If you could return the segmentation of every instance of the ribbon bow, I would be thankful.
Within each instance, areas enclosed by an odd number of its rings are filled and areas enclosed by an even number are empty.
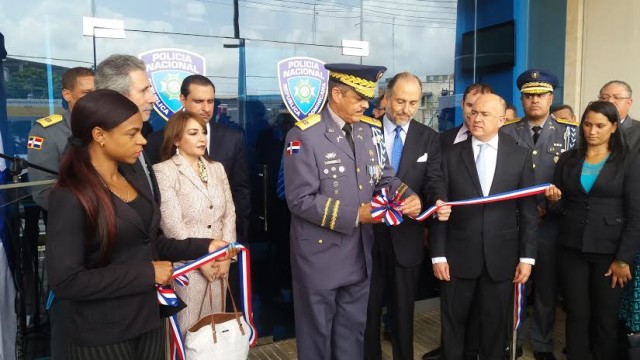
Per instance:
[[[371,203],[371,215],[373,219],[378,221],[384,219],[385,224],[388,226],[395,226],[400,224],[403,220],[402,212],[400,208],[405,200],[400,199],[401,196],[397,191],[391,200],[389,200],[387,188],[383,188],[380,193],[374,196]]]

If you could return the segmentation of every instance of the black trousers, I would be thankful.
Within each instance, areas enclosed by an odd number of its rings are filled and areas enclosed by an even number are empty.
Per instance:
[[[511,280],[497,282],[491,279],[485,268],[479,278],[473,279],[465,279],[452,277],[450,281],[441,283],[442,360],[461,360],[465,358],[465,344],[469,326],[476,326],[471,324],[471,314],[475,312],[479,318],[479,353],[480,359],[498,360],[504,358],[504,345],[508,335],[508,329],[509,317],[512,309],[513,287]]]
[[[618,329],[618,313],[623,293],[623,289],[619,287],[611,288],[611,278],[604,276],[615,256],[613,255],[583,253],[577,250],[562,248],[559,253],[559,263],[560,279],[563,290],[567,315],[566,324],[567,354],[569,360],[604,360],[619,359],[617,343]]]
[[[372,273],[367,314],[367,323],[365,331],[365,341],[364,358],[370,360],[379,360],[382,356],[380,340],[381,313],[386,297],[388,312],[391,319],[393,360],[413,360],[413,322],[415,298],[422,268],[422,264],[409,267],[402,266],[397,262],[391,241],[391,237],[380,236],[375,238],[372,254],[373,258]]]
[[[165,337],[165,328],[164,321],[162,325],[138,336],[132,339],[113,344],[96,346],[87,346],[69,345],[69,360],[139,360],[143,359],[148,360],[164,360],[166,356]]]

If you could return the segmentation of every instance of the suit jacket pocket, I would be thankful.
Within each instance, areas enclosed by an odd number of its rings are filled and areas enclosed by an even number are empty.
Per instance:
[[[613,243],[617,244],[620,240],[624,226],[625,221],[623,217],[618,215],[608,215],[603,217],[604,224],[601,229],[600,237],[605,239]]]

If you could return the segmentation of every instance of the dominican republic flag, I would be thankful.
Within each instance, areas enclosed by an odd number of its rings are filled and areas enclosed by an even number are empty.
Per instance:
[[[290,141],[286,149],[287,151],[287,155],[290,155],[299,153],[301,149],[301,142],[299,141],[292,141],[291,143]]]
[[[28,139],[27,146],[28,149],[32,149],[41,150],[44,139],[41,137],[34,136],[30,136]]]

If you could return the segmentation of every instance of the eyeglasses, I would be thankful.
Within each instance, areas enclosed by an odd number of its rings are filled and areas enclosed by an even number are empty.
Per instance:
[[[628,96],[616,95],[600,94],[597,98],[601,101],[608,101],[612,98],[615,100],[621,100],[630,99],[630,97]]]

